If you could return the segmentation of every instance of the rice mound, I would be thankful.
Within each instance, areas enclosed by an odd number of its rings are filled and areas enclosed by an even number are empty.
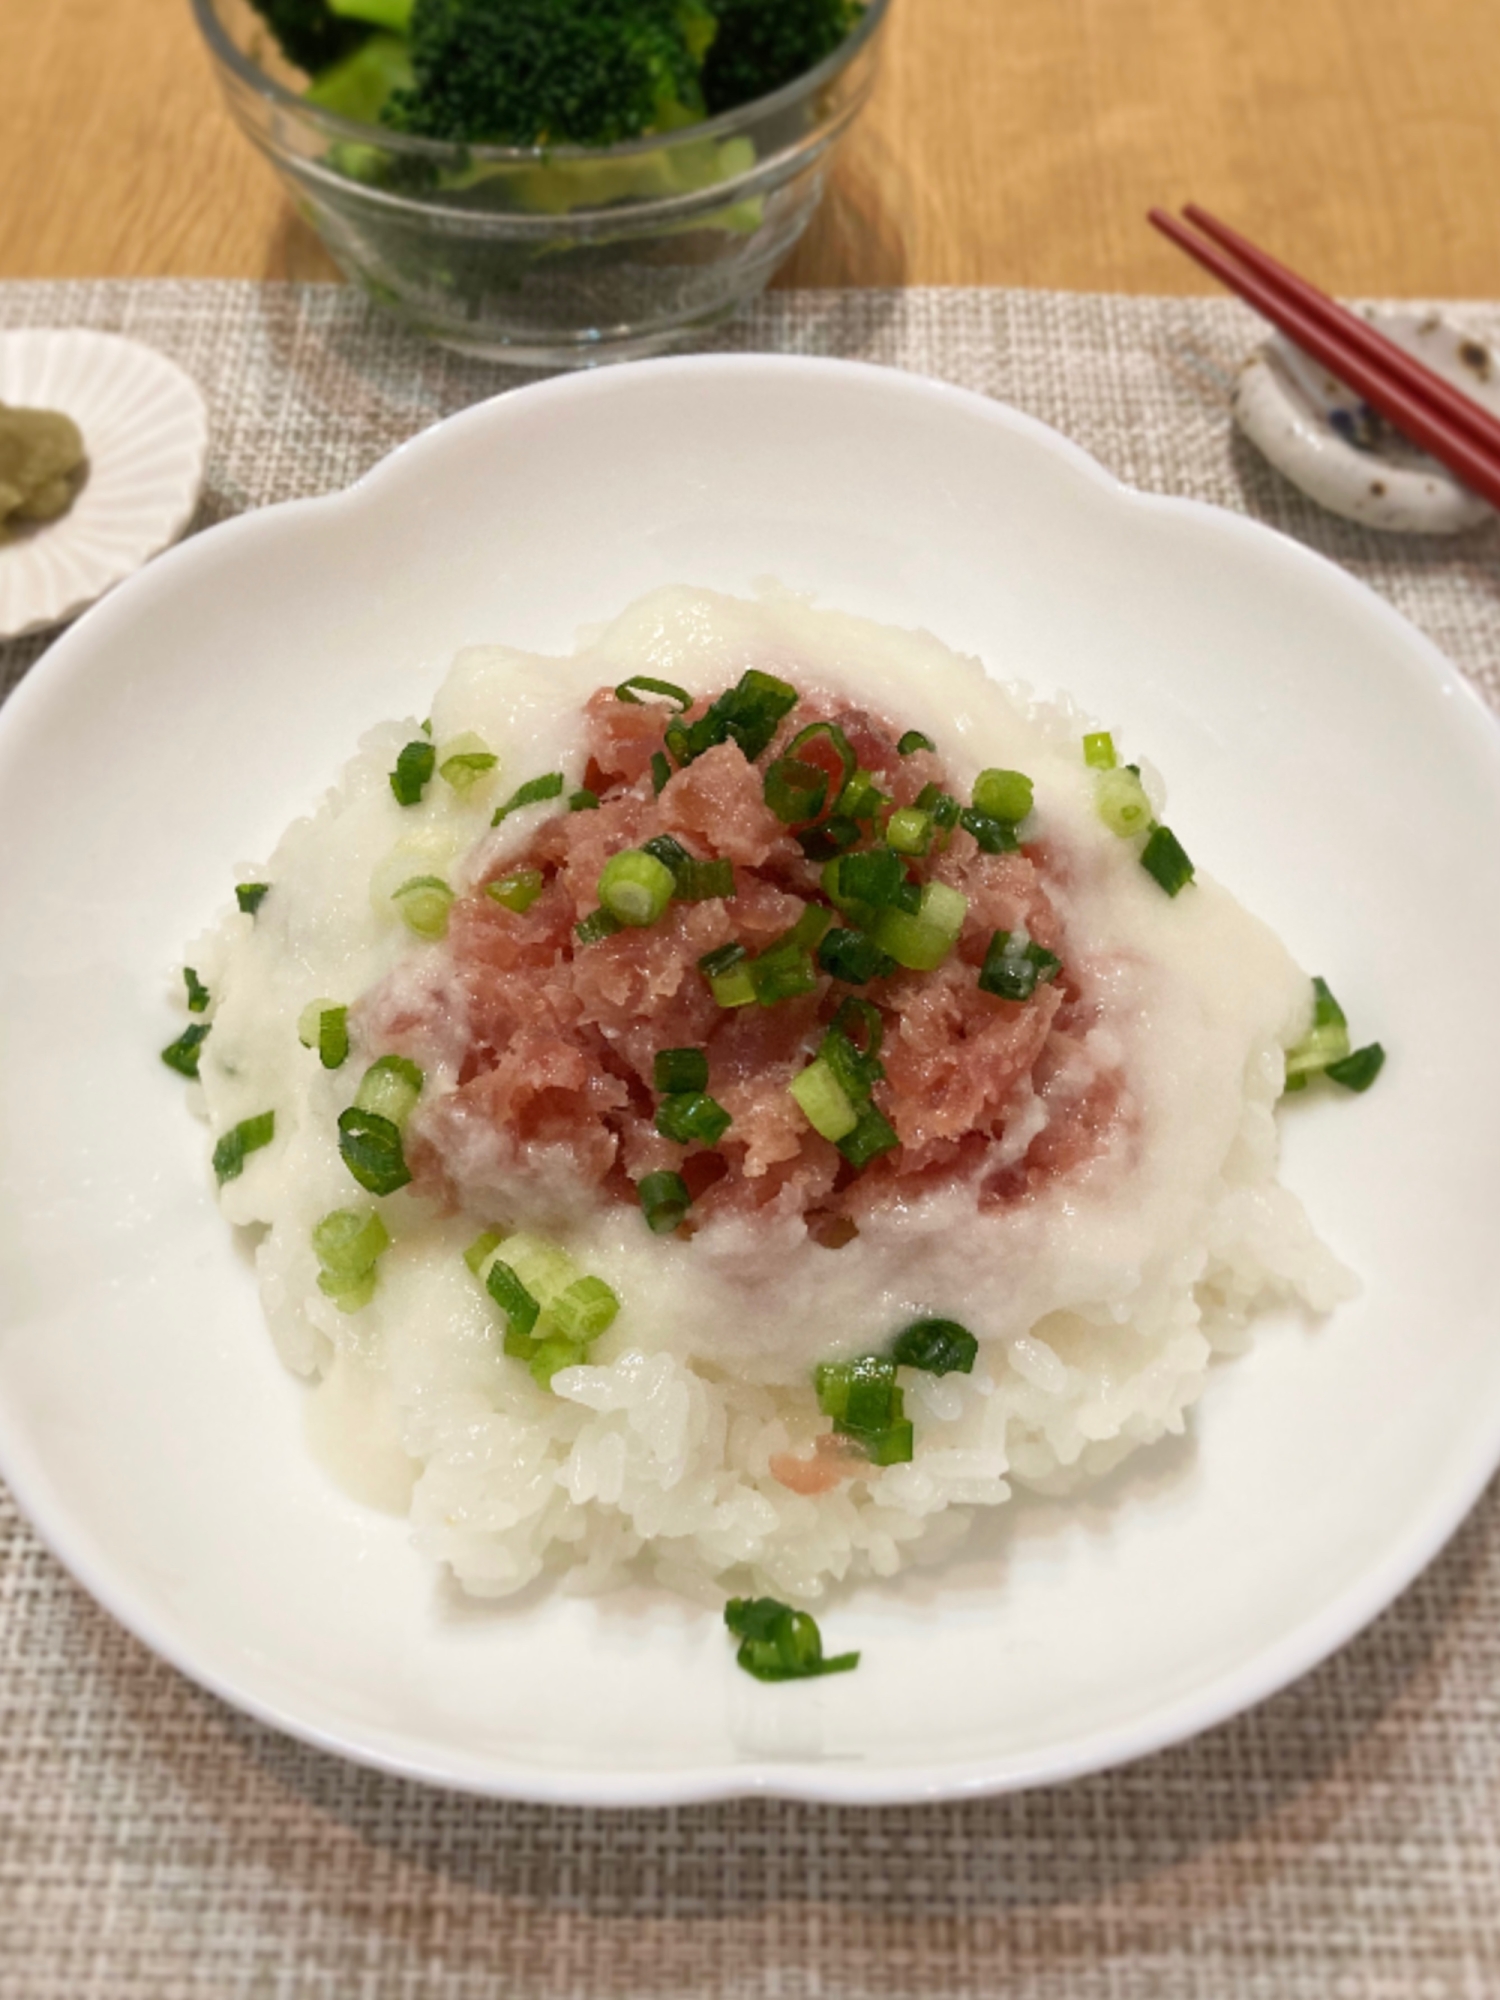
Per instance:
[[[656,592],[565,660],[476,648],[461,656],[432,704],[435,741],[472,731],[500,754],[500,771],[464,799],[434,782],[419,807],[398,807],[387,779],[416,719],[374,729],[325,799],[250,876],[273,886],[254,917],[232,910],[188,953],[215,997],[200,1073],[213,1132],[274,1107],[277,1136],[220,1190],[229,1221],[260,1230],[256,1267],[268,1322],[285,1364],[316,1383],[308,1422],[315,1449],[352,1493],[409,1514],[419,1545],[473,1593],[504,1596],[550,1568],[584,1590],[642,1571],[714,1603],[731,1587],[813,1602],[834,1582],[940,1556],[1016,1485],[1063,1494],[1183,1426],[1215,1355],[1245,1347],[1254,1313],[1288,1299],[1324,1312],[1355,1288],[1275,1175],[1285,1049],[1307,1029],[1308,983],[1270,932],[1205,876],[1169,900],[1099,821],[1078,741],[1088,723],[1065,702],[1030,701],[924,635],[893,632],[777,596],[753,604],[693,591]],[[319,1291],[312,1226],[359,1196],[337,1151],[336,1125],[372,1049],[327,1072],[297,1041],[297,1017],[316,996],[349,1003],[378,990],[424,1023],[424,1098],[439,1106],[459,1088],[468,1029],[447,1001],[445,948],[413,941],[390,903],[392,889],[416,874],[443,874],[461,893],[489,879],[533,841],[556,805],[528,806],[488,833],[493,805],[542,770],[584,782],[579,710],[597,688],[645,672],[711,695],[753,664],[927,731],[964,787],[988,764],[1033,775],[1039,825],[1063,859],[1055,871],[1069,948],[1099,995],[1086,1061],[1126,1077],[1130,1114],[1096,1155],[993,1210],[961,1173],[875,1205],[843,1248],[822,1248],[795,1210],[716,1214],[688,1240],[651,1237],[635,1207],[582,1190],[543,1148],[498,1193],[506,1214],[466,1212],[419,1182],[379,1202],[392,1239],[371,1303],[347,1314]],[[545,1233],[618,1293],[622,1311],[583,1365],[561,1369],[546,1389],[500,1347],[495,1309],[462,1260],[477,1230],[500,1222]],[[901,1373],[917,1445],[912,1463],[876,1468],[837,1453],[810,1384],[815,1364],[873,1350],[923,1312],[960,1319],[980,1340],[972,1374]],[[1018,1159],[1054,1112],[1023,1087],[1004,1132]]]

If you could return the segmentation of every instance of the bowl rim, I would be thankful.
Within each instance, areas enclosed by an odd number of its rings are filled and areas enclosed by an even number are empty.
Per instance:
[[[415,158],[529,168],[573,163],[627,160],[679,146],[732,137],[763,116],[772,116],[832,81],[873,43],[889,13],[893,0],[864,0],[864,13],[854,28],[822,62],[778,90],[739,107],[670,131],[603,146],[512,147],[489,144],[463,144],[400,133],[315,106],[271,76],[238,47],[220,19],[219,0],[191,0],[193,17],[213,59],[243,87],[266,102],[274,111],[298,116],[336,140],[378,144],[385,150]]]

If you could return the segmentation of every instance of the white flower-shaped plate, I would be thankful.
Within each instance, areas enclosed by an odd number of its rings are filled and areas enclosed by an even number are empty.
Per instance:
[[[169,552],[65,633],[0,714],[0,1468],[49,1544],[107,1607],[167,1659],[248,1711],[329,1749],[434,1782],[561,1802],[648,1805],[758,1791],[840,1802],[933,1798],[1056,1780],[1140,1754],[1223,1718],[1301,1674],[1385,1607],[1452,1532],[1500,1458],[1500,1346],[1493,1238],[1500,1160],[1500,1040],[1486,1031],[1500,985],[1500,733],[1456,671],[1383,601],[1307,550],[1237,515],[1127,491],[1057,433],[1001,405],[887,369],[750,355],[645,363],[538,385],[473,408],[411,442],[349,492],[251,513]],[[796,1687],[746,1679],[715,1610],[640,1588],[589,1601],[537,1586],[499,1606],[462,1601],[413,1550],[407,1527],[340,1494],[302,1436],[302,1390],[275,1359],[246,1254],[216,1212],[202,1132],[156,1052],[181,1030],[181,951],[295,814],[307,811],[374,719],[421,713],[456,648],[483,639],[554,652],[652,586],[682,581],[744,593],[767,575],[879,620],[929,627],[1000,674],[1072,692],[1168,775],[1173,829],[1339,993],[1360,1040],[1380,1038],[1391,1056],[1368,1097],[1312,1090],[1285,1111],[1286,1177],[1366,1290],[1321,1326],[1272,1315],[1247,1354],[1215,1370],[1186,1440],[1152,1450],[1086,1497],[1000,1508],[953,1561],[837,1596],[821,1612],[830,1647],[863,1649],[857,1672]]]
[[[192,516],[202,485],[208,442],[208,416],[200,390],[180,367],[155,350],[122,336],[92,331],[31,329],[0,333],[0,404],[61,410],[79,424],[88,456],[88,477],[68,514],[0,543],[0,641],[57,625],[76,615],[179,537]]]

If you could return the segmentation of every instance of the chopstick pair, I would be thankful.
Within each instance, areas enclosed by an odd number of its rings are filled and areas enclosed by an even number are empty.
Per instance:
[[[1435,457],[1492,506],[1500,508],[1500,423],[1478,404],[1346,308],[1196,205],[1188,204],[1182,213],[1202,234],[1196,236],[1175,217],[1156,207],[1148,215],[1155,227],[1272,322],[1308,355],[1335,374],[1408,438]]]

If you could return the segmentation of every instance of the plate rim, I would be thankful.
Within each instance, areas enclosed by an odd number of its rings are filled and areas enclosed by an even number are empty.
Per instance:
[[[580,1772],[542,1764],[506,1764],[484,1773],[446,1768],[445,1755],[403,1747],[399,1733],[313,1723],[196,1660],[91,1556],[86,1530],[48,1490],[49,1478],[0,1408],[0,1473],[29,1527],[70,1575],[133,1637],[195,1684],[243,1713],[307,1745],[387,1774],[474,1795],[572,1808],[638,1809],[769,1797],[825,1806],[927,1804],[997,1795],[1063,1782],[1122,1765],[1189,1739],[1284,1690],[1347,1643],[1391,1605],[1451,1539],[1500,1466],[1499,1403],[1470,1458],[1439,1482],[1421,1514],[1361,1579],[1347,1586],[1311,1619],[1246,1661],[1138,1720],[1099,1727],[1064,1747],[994,1757],[940,1760],[868,1771],[842,1764],[752,1759],[677,1769]],[[468,406],[412,435],[345,488],[250,509],[170,548],[95,604],[34,663],[0,708],[0,749],[45,720],[47,703],[96,670],[113,619],[155,590],[169,590],[179,571],[257,532],[261,517],[313,520],[367,504],[393,470],[445,449],[447,438],[502,421],[504,409],[630,393],[630,382],[665,375],[837,375],[865,379],[883,392],[941,403],[1029,438],[1128,509],[1181,517],[1276,553],[1385,624],[1429,683],[1458,702],[1470,727],[1476,722],[1500,785],[1500,721],[1473,684],[1425,633],[1378,593],[1333,562],[1268,524],[1200,499],[1141,491],[1120,480],[1080,445],[1032,415],[982,393],[882,364],[811,356],[716,354],[652,359],[524,385]]]

